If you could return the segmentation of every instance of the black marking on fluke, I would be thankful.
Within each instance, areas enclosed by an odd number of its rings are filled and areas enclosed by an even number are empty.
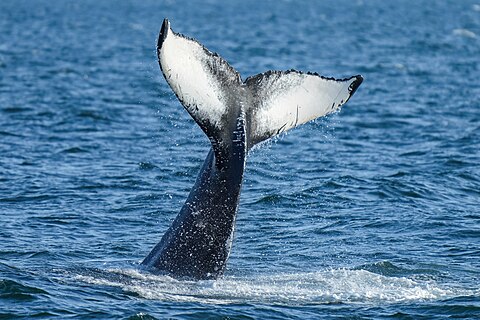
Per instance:
[[[169,23],[168,19],[164,19],[159,35],[157,43],[157,50],[160,50],[164,40],[165,40],[168,34],[169,27]]]
[[[169,20],[165,19],[160,30],[157,45],[157,56],[162,73],[179,100],[211,141],[212,146],[184,205],[168,230],[142,263],[144,269],[157,274],[165,274],[176,278],[201,279],[215,279],[224,272],[231,247],[247,153],[256,144],[306,122],[334,111],[350,99],[364,79],[359,75],[341,80],[321,76],[316,73],[304,73],[292,69],[287,71],[270,71],[249,77],[243,83],[238,72],[217,54],[210,51],[195,40],[171,31]],[[177,63],[177,57],[182,54],[184,59],[182,63],[192,63],[204,73],[210,82],[200,87],[189,68]],[[215,96],[221,103],[222,115],[218,116],[218,105],[213,113],[209,99]],[[210,90],[201,97],[196,97],[200,90]],[[295,101],[293,105],[281,105],[282,101]],[[193,50],[177,52],[188,48]],[[183,46],[175,46],[179,42]]]
[[[363,77],[359,75],[353,77],[357,79],[356,80],[350,84],[349,91],[350,91],[350,95],[349,99],[354,94],[363,81]]]

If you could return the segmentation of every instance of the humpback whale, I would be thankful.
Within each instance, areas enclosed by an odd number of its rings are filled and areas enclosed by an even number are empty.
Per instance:
[[[216,53],[210,51],[194,39],[172,31],[168,19],[164,19],[157,42],[157,54],[160,68],[167,82],[181,103],[210,140],[211,147],[192,189],[178,215],[161,239],[141,263],[142,267],[150,272],[169,275],[173,277],[199,280],[214,279],[223,274],[231,247],[247,155],[253,146],[274,136],[312,120],[335,111],[349,100],[364,79],[359,75],[343,79],[326,78],[316,73],[295,71],[269,71],[243,79],[238,72]]]

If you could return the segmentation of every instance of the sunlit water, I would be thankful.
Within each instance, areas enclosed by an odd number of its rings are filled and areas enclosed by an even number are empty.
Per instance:
[[[429,319],[455,317],[476,319],[480,314],[480,3],[476,1],[363,1],[209,1],[205,2],[155,1],[132,2],[98,1],[1,1],[0,13],[0,317],[76,318],[283,319],[382,318]],[[164,16],[170,19],[173,30],[195,37],[228,60],[244,77],[271,69],[298,69],[341,78],[360,73],[366,79],[352,100],[339,113],[298,128],[253,150],[248,159],[233,248],[225,275],[217,281],[182,281],[141,272],[137,267],[175,217],[186,198],[209,147],[207,139],[179,103],[161,76],[155,56],[155,41]]]

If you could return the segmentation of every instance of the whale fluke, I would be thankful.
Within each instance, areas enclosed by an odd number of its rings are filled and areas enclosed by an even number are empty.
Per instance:
[[[169,21],[164,19],[158,39],[157,52],[160,68],[167,82],[185,108],[211,141],[212,148],[186,201],[177,217],[160,241],[143,261],[142,265],[152,272],[165,273],[178,278],[214,279],[223,273],[230,251],[247,153],[256,144],[307,122],[335,111],[348,101],[364,79],[359,75],[344,79],[325,78],[315,73],[295,71],[269,71],[250,77],[243,81],[239,73],[217,54],[210,51],[195,40],[172,31]]]
[[[325,78],[315,73],[305,73],[294,70],[288,71],[270,71],[247,78],[245,84],[253,96],[253,103],[250,109],[251,126],[249,136],[253,145],[295,127],[335,111],[348,101],[364,79],[359,75],[344,79]]]
[[[230,145],[231,133],[238,115],[243,96],[240,91],[244,91],[239,73],[217,54],[211,52],[195,40],[176,33],[171,30],[169,21],[165,18],[160,32],[157,45],[157,53],[160,67],[165,78],[181,103],[206,134],[214,146],[214,150]]]

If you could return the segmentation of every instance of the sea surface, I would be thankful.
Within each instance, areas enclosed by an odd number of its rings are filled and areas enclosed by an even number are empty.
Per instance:
[[[480,0],[466,0],[254,1],[116,1],[2,0],[0,4],[0,319],[400,319],[480,319]],[[232,253],[224,276],[216,281],[181,281],[138,271],[139,263],[159,240],[182,206],[209,149],[209,142],[172,93],[159,70],[154,46],[163,18],[168,17],[174,30],[195,38],[224,57],[245,77],[269,70],[303,69],[339,79],[360,73],[366,79],[353,98],[339,112],[292,130],[254,150],[248,158]]]

